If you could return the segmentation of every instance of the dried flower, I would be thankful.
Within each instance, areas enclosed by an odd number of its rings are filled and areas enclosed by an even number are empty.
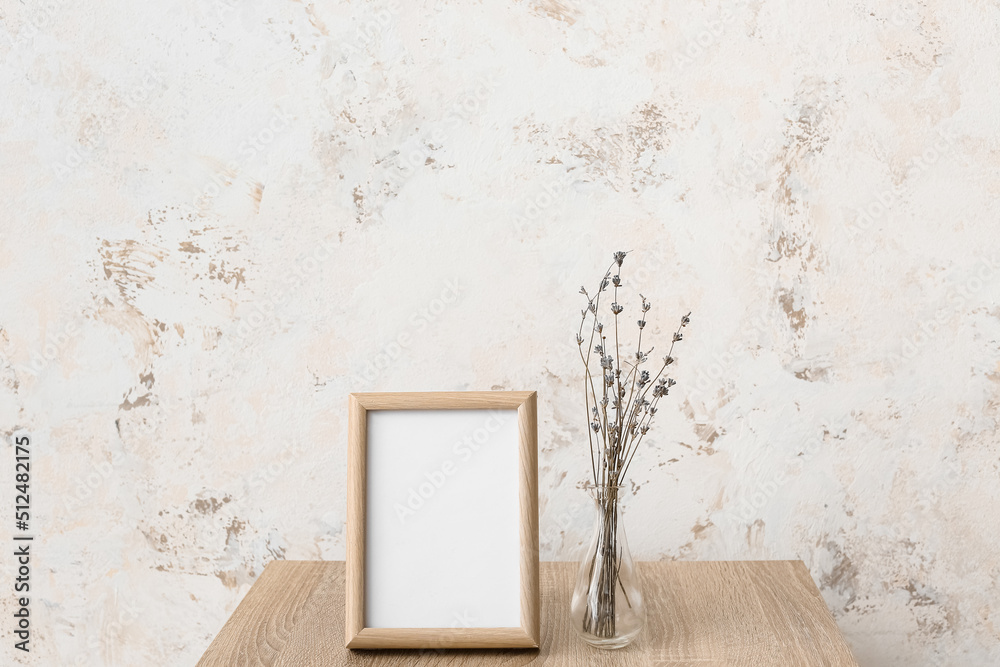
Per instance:
[[[614,261],[601,280],[598,291],[592,297],[584,286],[579,291],[587,300],[587,308],[581,311],[582,319],[576,338],[586,370],[591,450],[595,485],[621,484],[642,438],[650,428],[650,423],[657,411],[657,403],[677,383],[671,378],[662,376],[666,367],[674,364],[673,345],[682,340],[681,329],[690,322],[690,313],[682,317],[659,371],[640,370],[640,365],[646,361],[654,349],[643,350],[643,336],[647,323],[646,314],[652,309],[649,300],[640,293],[639,317],[635,321],[638,328],[638,343],[632,347],[620,347],[619,315],[625,311],[625,303],[618,301],[618,291],[627,283],[621,270],[626,252],[620,251],[613,254]],[[610,345],[600,318],[600,294],[611,285],[615,287],[615,296],[606,300],[602,306],[615,317],[613,339]],[[591,338],[593,346],[589,352],[583,350],[584,332],[588,315],[593,317]],[[629,350],[624,358],[620,355],[622,349]],[[592,341],[595,333],[598,340]]]

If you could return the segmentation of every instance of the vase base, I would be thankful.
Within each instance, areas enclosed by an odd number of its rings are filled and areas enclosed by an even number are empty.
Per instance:
[[[607,638],[603,638],[592,635],[581,635],[581,638],[592,647],[604,650],[613,650],[623,648],[632,642],[640,633],[640,628],[630,633]]]

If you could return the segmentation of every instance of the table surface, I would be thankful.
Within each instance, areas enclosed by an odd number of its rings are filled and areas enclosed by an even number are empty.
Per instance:
[[[577,567],[575,563],[542,563],[540,570],[541,598],[541,640],[539,649],[467,650],[404,650],[352,651],[345,648],[344,562],[271,561],[202,657],[199,666],[288,667],[442,665],[457,667],[476,665],[578,667],[586,665],[707,667],[733,665],[769,667],[858,666],[802,561],[643,562],[638,565],[647,604],[647,623],[639,638],[623,650],[601,651],[584,644],[569,625],[569,603]]]

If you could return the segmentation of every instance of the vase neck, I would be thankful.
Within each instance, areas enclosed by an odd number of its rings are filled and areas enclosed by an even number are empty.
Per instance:
[[[604,486],[589,487],[588,492],[595,503],[599,506],[607,506],[612,505],[616,507],[624,498],[628,493],[627,487],[621,485],[602,485]]]

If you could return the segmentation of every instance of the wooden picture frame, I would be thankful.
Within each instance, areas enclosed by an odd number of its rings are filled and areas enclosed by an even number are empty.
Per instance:
[[[538,647],[540,636],[538,558],[537,441],[537,392],[460,392],[356,393],[349,396],[349,451],[347,476],[346,567],[346,647],[353,649],[392,648],[485,648]],[[482,460],[463,469],[454,461],[444,461],[438,468],[422,474],[418,497],[411,483],[409,501],[400,501],[402,489],[420,467],[409,459],[425,451],[442,452],[440,443],[456,428],[485,413],[491,416],[463,440],[471,445],[468,452],[456,441],[452,450],[473,460],[472,446]],[[498,596],[497,609],[472,615],[487,622],[440,623],[447,605],[440,600],[450,594],[458,601],[498,579],[510,583]],[[426,534],[409,526],[397,527],[386,510],[390,495],[397,497],[392,506],[402,525],[419,509],[424,513],[412,521],[436,527]],[[412,556],[432,559],[428,582],[408,559]],[[497,478],[512,489],[495,492],[489,503],[482,499]],[[496,532],[483,532],[481,516],[498,518]],[[455,519],[453,513],[481,508],[475,520]],[[487,431],[495,432],[497,441],[475,446]],[[475,537],[464,541],[457,535],[447,548],[452,532],[468,531]],[[481,612],[487,595],[482,593],[473,606]],[[406,549],[398,543],[405,538],[419,541]],[[497,566],[491,571],[482,561],[495,558]],[[450,562],[464,557],[476,562]],[[382,546],[368,544],[374,540],[383,540]]]

